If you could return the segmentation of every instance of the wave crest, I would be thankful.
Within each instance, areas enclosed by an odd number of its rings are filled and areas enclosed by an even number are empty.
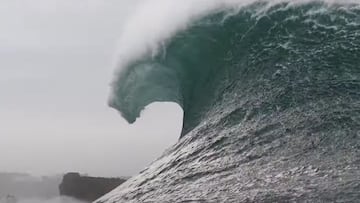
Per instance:
[[[119,110],[127,121],[133,123],[147,104],[158,101],[169,101],[178,103],[184,109],[184,122],[183,135],[195,127],[211,111],[221,112],[224,107],[218,101],[223,101],[225,97],[236,98],[240,91],[234,92],[231,88],[240,84],[244,92],[251,90],[247,96],[251,95],[270,84],[280,87],[295,85],[299,83],[317,83],[320,77],[324,80],[331,80],[334,74],[346,81],[351,80],[343,64],[349,64],[350,69],[356,69],[359,44],[359,6],[350,6],[332,1],[267,1],[229,1],[221,3],[217,1],[207,1],[209,6],[199,9],[200,5],[206,1],[199,1],[196,6],[186,2],[170,19],[171,13],[178,3],[169,2],[162,6],[167,12],[157,15],[140,26],[143,29],[137,30],[137,22],[153,14],[151,9],[153,5],[146,5],[128,26],[120,44],[119,61],[120,70],[113,84],[113,95],[109,102],[111,106]],[[335,55],[341,58],[336,59],[329,57]],[[344,1],[343,3],[354,3],[354,1]],[[339,50],[331,49],[336,46]],[[350,54],[349,50],[356,50]],[[294,103],[300,103],[300,99]],[[295,101],[283,101],[286,103]]]

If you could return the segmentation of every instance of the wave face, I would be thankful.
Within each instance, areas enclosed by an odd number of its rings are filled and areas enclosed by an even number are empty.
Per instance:
[[[184,119],[182,137],[176,145],[166,151],[161,157],[145,170],[97,202],[280,202],[303,201],[316,202],[327,201],[354,202],[360,199],[360,10],[359,4],[327,4],[323,2],[309,2],[297,5],[286,3],[269,4],[265,2],[259,2],[235,9],[217,10],[199,20],[193,21],[186,29],[181,30],[164,42],[156,54],[143,56],[129,64],[121,73],[114,83],[114,93],[110,105],[121,112],[129,122],[134,122],[146,105],[155,101],[170,101],[178,103],[184,109]]]

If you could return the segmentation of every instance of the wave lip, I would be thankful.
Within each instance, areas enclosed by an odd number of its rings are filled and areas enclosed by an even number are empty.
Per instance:
[[[120,85],[117,84],[113,85],[113,91],[118,95],[122,95],[119,97],[115,96],[110,101],[109,105],[114,108],[120,111],[123,117],[130,123],[135,122],[136,118],[140,116],[140,112],[150,103],[162,101],[167,102],[172,102],[181,103],[181,99],[180,92],[177,88],[179,87],[175,72],[159,63],[146,63],[142,64],[138,64],[132,69],[130,69],[120,75],[117,83],[120,83]]]

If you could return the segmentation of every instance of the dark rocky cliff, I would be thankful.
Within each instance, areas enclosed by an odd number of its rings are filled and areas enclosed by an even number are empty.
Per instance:
[[[94,177],[82,176],[78,173],[68,173],[64,175],[62,182],[59,186],[60,195],[72,197],[81,200],[90,202],[95,200],[114,189],[121,184],[127,180],[119,178],[108,178]]]

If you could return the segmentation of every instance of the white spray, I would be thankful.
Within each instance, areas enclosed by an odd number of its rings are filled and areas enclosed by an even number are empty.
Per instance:
[[[256,2],[267,2],[270,8],[273,5],[285,2],[288,2],[292,4],[302,4],[317,1],[315,0],[186,0],[182,1],[170,0],[145,0],[139,4],[139,5],[135,11],[130,17],[126,23],[120,37],[115,62],[117,70],[121,70],[128,64],[133,61],[146,55],[155,56],[157,52],[164,44],[164,43],[178,32],[187,28],[188,25],[195,20],[217,10],[230,9],[232,8],[237,9]],[[351,4],[360,3],[360,0],[324,0],[316,2],[323,2],[329,4]]]

